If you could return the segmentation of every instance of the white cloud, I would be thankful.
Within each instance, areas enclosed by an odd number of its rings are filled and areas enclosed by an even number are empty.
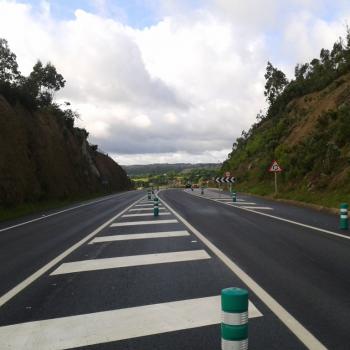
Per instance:
[[[0,36],[8,39],[11,48],[17,55],[21,70],[27,75],[37,58],[52,62],[67,80],[67,87],[57,96],[60,101],[69,100],[82,116],[78,126],[86,127],[90,134],[90,139],[108,153],[117,155],[120,162],[124,164],[167,161],[214,161],[225,159],[235,138],[252,124],[258,111],[264,107],[264,71],[268,58],[292,75],[295,63],[304,61],[318,54],[321,47],[328,46],[340,35],[345,33],[346,4],[342,2],[342,14],[329,21],[321,17],[327,6],[327,0],[316,2],[311,0],[268,1],[212,0],[203,1],[202,8],[189,9],[185,2],[168,0],[159,6],[168,16],[163,16],[152,26],[141,29],[135,29],[120,22],[123,16],[108,16],[111,2],[91,0],[98,10],[97,15],[76,8],[74,19],[68,20],[56,20],[50,13],[49,2],[43,1],[39,12],[35,12],[30,6],[12,1],[0,1]],[[148,0],[155,6],[159,2]],[[116,8],[114,14],[122,10]]]

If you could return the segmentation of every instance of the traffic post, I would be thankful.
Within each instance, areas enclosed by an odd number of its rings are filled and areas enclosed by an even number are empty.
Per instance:
[[[155,217],[159,216],[159,200],[157,196],[155,196],[154,201],[154,215]]]
[[[201,195],[205,194],[204,193],[204,188],[205,187],[201,186]]]
[[[240,288],[226,288],[221,291],[222,322],[221,325],[221,350],[248,350],[248,291]]]
[[[232,193],[232,201],[235,202],[237,201],[237,194],[234,190]]]
[[[346,203],[342,203],[340,206],[340,229],[345,230],[349,229],[348,228],[348,204]]]
[[[151,195],[151,191],[152,190],[148,189],[148,200],[151,200],[152,199]]]

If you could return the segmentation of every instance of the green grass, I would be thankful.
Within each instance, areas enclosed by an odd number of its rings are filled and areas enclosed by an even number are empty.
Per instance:
[[[32,203],[26,203],[13,207],[8,207],[6,208],[0,207],[0,222],[1,222],[18,218],[28,215],[38,213],[45,211],[62,208],[76,203],[93,199],[104,196],[110,194],[102,193],[96,193],[90,195],[71,198],[64,199],[60,200],[48,200]]]

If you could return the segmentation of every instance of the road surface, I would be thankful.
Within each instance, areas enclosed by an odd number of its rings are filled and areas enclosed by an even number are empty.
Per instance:
[[[202,196],[199,191],[169,190],[160,192],[161,206],[159,217],[152,217],[152,204],[141,191],[126,192],[57,211],[1,224],[0,232],[0,349],[188,349],[220,349],[220,290],[232,286],[247,288],[249,292],[249,349],[349,349],[350,337],[348,330],[350,322],[350,242],[344,232],[337,230],[337,217],[315,211],[247,196],[239,196],[236,204],[232,203],[229,197],[216,191],[206,191]]]

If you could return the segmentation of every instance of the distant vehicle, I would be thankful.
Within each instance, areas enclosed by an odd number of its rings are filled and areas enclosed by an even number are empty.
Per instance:
[[[198,184],[193,184],[192,187],[195,188],[199,188]]]
[[[191,188],[191,184],[189,183],[187,183],[185,187],[187,188]]]

